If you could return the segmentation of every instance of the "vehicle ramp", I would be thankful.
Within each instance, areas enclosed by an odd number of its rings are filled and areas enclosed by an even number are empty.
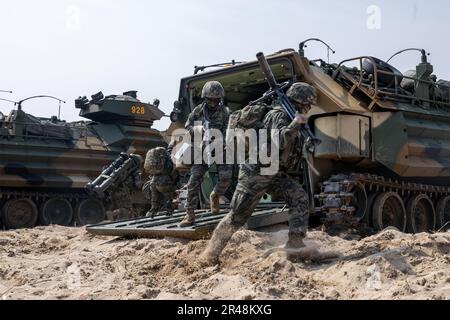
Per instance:
[[[229,211],[230,210],[222,210],[220,214],[214,215],[209,211],[205,210],[200,210],[196,211],[196,222],[194,226],[184,227],[179,226],[185,215],[185,211],[176,211],[173,216],[169,217],[165,216],[158,216],[154,218],[142,218],[88,226],[87,231],[93,235],[122,237],[131,238],[161,238],[170,237],[197,240],[209,238],[216,227]],[[251,230],[256,230],[262,228],[284,223],[288,222],[288,211],[283,203],[273,203],[258,206],[254,213],[247,224],[247,228]]]

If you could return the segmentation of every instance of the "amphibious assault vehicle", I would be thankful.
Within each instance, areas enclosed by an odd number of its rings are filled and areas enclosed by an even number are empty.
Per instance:
[[[5,116],[0,113],[0,206],[2,227],[6,229],[32,227],[37,224],[82,225],[99,222],[105,220],[105,203],[101,200],[91,196],[85,191],[86,184],[95,179],[105,166],[113,162],[122,152],[133,153],[143,156],[150,148],[166,145],[159,131],[152,129],[153,122],[162,118],[164,113],[158,109],[159,103],[156,99],[154,104],[144,103],[137,99],[137,91],[132,91],[119,95],[104,96],[101,92],[89,99],[84,97],[75,100],[76,108],[80,109],[80,116],[89,120],[68,123],[56,117],[48,118],[39,118],[25,112],[22,105],[27,99],[17,103],[17,108]]]
[[[369,56],[355,57],[333,65],[320,59],[314,60],[305,57],[305,42],[301,42],[299,52],[292,49],[283,50],[267,57],[278,83],[303,81],[313,85],[317,90],[319,98],[309,114],[309,124],[316,137],[323,142],[312,153],[306,152],[306,156],[299,168],[292,168],[291,174],[299,179],[309,194],[311,215],[326,223],[348,223],[360,226],[365,225],[375,230],[393,227],[414,233],[432,231],[443,227],[450,219],[450,82],[437,80],[425,50],[412,49],[420,52],[421,60],[415,70],[402,73],[385,61]],[[220,68],[199,73],[208,67],[196,68],[196,74],[181,80],[179,100],[175,102],[170,132],[183,126],[188,115],[199,102],[203,85],[210,80],[221,81],[226,91],[226,103],[232,111],[240,109],[262,96],[269,88],[257,61],[250,62],[213,65]],[[202,194],[207,201],[211,177],[205,180]]]

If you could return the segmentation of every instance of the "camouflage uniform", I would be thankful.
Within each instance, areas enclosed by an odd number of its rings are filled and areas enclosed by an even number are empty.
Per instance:
[[[132,203],[131,195],[133,190],[140,188],[141,182],[141,177],[140,173],[136,173],[135,175],[128,177],[124,184],[119,188],[118,188],[111,193],[112,215],[112,220],[127,219],[137,217],[137,214],[134,209]]]
[[[308,199],[306,194],[299,184],[287,175],[287,170],[297,165],[301,158],[301,153],[303,146],[303,142],[299,132],[300,126],[290,120],[286,113],[280,107],[276,107],[263,119],[263,128],[280,130],[280,170],[278,174],[270,176],[265,176],[260,174],[261,166],[244,164],[240,166],[239,181],[231,205],[232,210],[231,215],[234,226],[238,228],[243,226],[247,221],[260,201],[262,196],[275,188],[282,190],[286,203],[290,209],[289,214],[289,220],[290,232],[304,236],[306,235],[308,224]]]
[[[288,168],[294,167],[301,158],[304,141],[299,132],[301,125],[296,120],[292,121],[280,106],[275,105],[262,120],[260,127],[270,130],[278,129],[280,134],[279,149],[280,156],[279,160],[280,169],[277,174],[270,176],[261,175],[261,165],[241,164],[238,184],[231,205],[231,212],[224,218],[215,231],[209,244],[201,259],[207,262],[215,262],[221,252],[234,233],[248,221],[263,195],[275,188],[281,189],[289,209],[289,240],[286,247],[299,247],[303,245],[303,239],[306,235],[309,221],[309,207],[307,194],[297,182],[287,175]],[[288,91],[287,95],[299,111],[307,113],[311,104],[315,104],[317,96],[314,88],[304,83],[295,83]],[[267,138],[271,139],[270,131]]]
[[[151,201],[151,209],[147,215],[153,217],[162,209],[167,209],[167,214],[168,216],[172,215],[174,210],[173,201],[176,197],[176,172],[172,161],[170,157],[171,147],[169,147],[163,160],[164,162],[164,166],[160,173],[149,176],[149,181],[144,185],[143,190],[145,197]]]
[[[205,102],[196,107],[190,115],[185,126],[193,138],[194,132],[194,126],[196,122],[201,122],[205,128],[205,120],[209,120],[210,128],[220,130],[225,138],[230,113],[228,107],[221,105],[215,108],[210,108]],[[199,204],[199,194],[204,175],[208,172],[209,168],[208,164],[202,163],[204,164],[193,164],[191,171],[191,176],[187,187],[188,191],[188,195],[186,209],[197,209]],[[213,192],[222,197],[230,186],[233,173],[233,165],[219,164],[217,168],[219,176],[219,180]]]

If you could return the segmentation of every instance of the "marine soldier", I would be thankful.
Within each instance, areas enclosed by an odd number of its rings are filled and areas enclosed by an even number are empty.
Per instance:
[[[149,180],[143,187],[144,196],[151,201],[151,208],[146,216],[153,218],[161,208],[165,207],[167,211],[167,216],[172,216],[174,211],[173,202],[176,196],[176,172],[170,154],[171,147],[167,150],[164,148],[160,147],[150,150],[147,154],[144,166],[145,171],[149,176]]]
[[[292,168],[301,158],[303,146],[303,140],[298,129],[308,121],[304,115],[308,113],[312,104],[316,103],[317,96],[315,88],[305,83],[298,83],[292,85],[286,94],[298,112],[296,118],[292,122],[281,106],[273,105],[271,110],[263,117],[261,127],[269,130],[268,135],[270,140],[272,130],[279,130],[280,139],[279,143],[280,169],[275,175],[261,175],[261,165],[241,164],[238,185],[231,204],[231,212],[224,218],[215,231],[205,251],[201,257],[201,262],[207,264],[217,263],[219,256],[234,233],[246,223],[260,201],[261,197],[275,187],[279,188],[283,191],[285,200],[289,208],[289,239],[286,245],[286,249],[297,249],[304,246],[303,240],[306,236],[309,221],[308,200],[306,193],[298,183],[287,175],[288,168]]]
[[[230,113],[228,108],[224,105],[223,100],[225,96],[225,91],[220,82],[214,81],[210,81],[205,84],[202,91],[202,97],[205,101],[195,108],[190,115],[186,123],[185,127],[193,138],[194,134],[194,130],[196,123],[201,123],[203,128],[204,134],[207,129],[216,129],[222,132],[224,138],[226,135],[226,131]],[[199,205],[199,196],[201,184],[204,176],[208,171],[211,164],[206,163],[205,158],[202,164],[193,164],[191,171],[191,176],[187,186],[188,191],[186,208],[188,213],[179,226],[189,226],[194,224],[195,220],[195,210]],[[225,193],[230,186],[233,173],[233,166],[225,164],[225,160],[222,164],[216,163],[219,177],[218,183],[210,196],[211,209],[212,213],[216,214],[220,213],[220,207],[219,200]]]
[[[116,186],[110,195],[113,210],[110,219],[114,221],[117,220],[136,218],[138,215],[136,211],[134,210],[131,197],[133,190],[137,190],[141,188],[142,184],[142,177],[140,172],[137,171],[128,177],[126,179],[120,186]]]

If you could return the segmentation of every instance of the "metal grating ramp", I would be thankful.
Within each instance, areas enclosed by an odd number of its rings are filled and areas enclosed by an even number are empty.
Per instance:
[[[93,235],[125,237],[132,238],[162,238],[167,237],[182,238],[196,240],[209,238],[216,227],[230,210],[223,210],[220,215],[212,215],[210,211],[200,210],[196,212],[196,225],[183,228],[178,226],[185,215],[185,211],[177,211],[172,217],[160,216],[153,218],[143,218],[88,226],[87,231]],[[262,205],[257,208],[247,224],[248,229],[252,230],[288,222],[288,210],[283,210],[284,204],[271,204],[269,205]]]

